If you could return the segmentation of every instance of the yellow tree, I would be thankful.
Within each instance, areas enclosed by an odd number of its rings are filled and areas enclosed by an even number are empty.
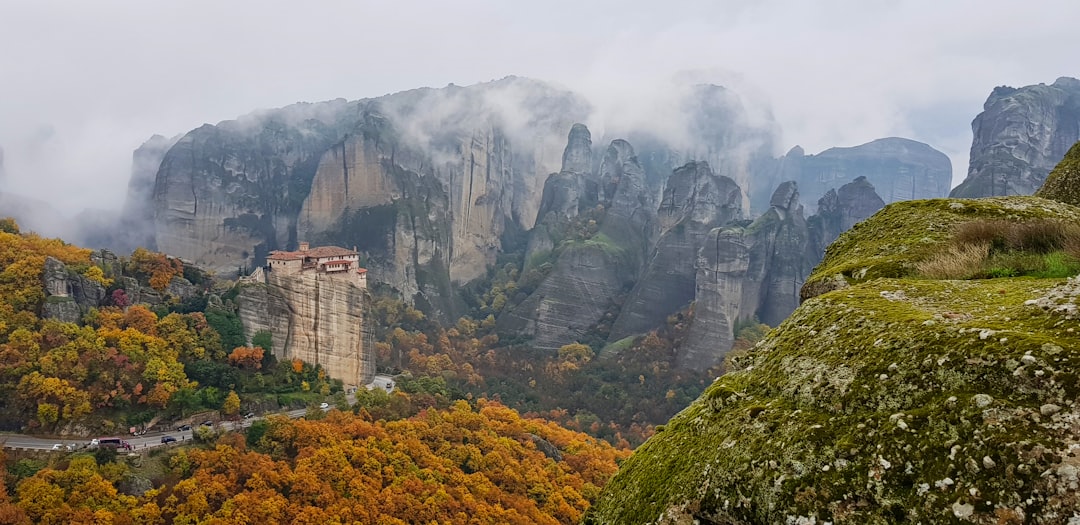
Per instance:
[[[223,403],[221,411],[227,416],[234,416],[238,414],[240,409],[240,399],[238,395],[235,391],[230,391]]]

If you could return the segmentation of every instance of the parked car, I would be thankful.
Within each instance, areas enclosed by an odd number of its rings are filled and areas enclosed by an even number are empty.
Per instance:
[[[329,404],[325,402],[324,402],[320,404],[320,409],[327,410],[325,409],[329,409]]]
[[[245,420],[246,419],[250,419],[255,417],[255,415],[253,412],[249,412],[243,416]]]
[[[210,420],[206,420],[200,425],[205,426],[212,427],[214,424],[214,422]]]
[[[176,442],[177,440],[175,437],[166,435],[161,437],[161,443],[164,444],[170,443],[172,442]]]

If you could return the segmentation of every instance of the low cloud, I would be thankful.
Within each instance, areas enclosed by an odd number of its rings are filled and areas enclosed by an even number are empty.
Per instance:
[[[153,134],[171,135],[263,108],[342,97],[352,100],[423,86],[465,85],[515,74],[549,81],[584,94],[595,108],[593,136],[599,138],[606,128],[645,123],[677,133],[672,94],[689,78],[721,83],[738,91],[754,120],[774,116],[783,131],[776,146],[781,151],[799,143],[811,154],[832,146],[850,146],[886,136],[905,136],[931,144],[951,156],[956,183],[966,174],[971,122],[994,85],[1020,86],[1078,74],[1073,55],[1080,41],[1073,22],[1080,18],[1080,3],[1052,0],[1019,9],[1006,1],[846,1],[809,3],[794,0],[637,2],[629,1],[514,3],[473,0],[449,3],[329,1],[312,5],[280,1],[131,3],[106,0],[89,4],[47,1],[4,6],[0,13],[0,47],[17,51],[0,54],[0,146],[5,150],[6,190],[47,201],[69,216],[86,207],[118,209],[124,197],[133,150]]]

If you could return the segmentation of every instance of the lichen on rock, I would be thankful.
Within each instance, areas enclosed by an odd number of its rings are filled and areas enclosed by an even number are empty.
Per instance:
[[[1042,187],[1034,194],[1037,196],[1058,201],[1080,207],[1080,141],[1071,147],[1061,162],[1051,171]]]

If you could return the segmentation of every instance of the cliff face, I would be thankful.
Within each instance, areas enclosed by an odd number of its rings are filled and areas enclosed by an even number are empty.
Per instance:
[[[968,174],[964,182],[952,191],[951,196],[967,198],[1001,195],[1030,195],[1041,186],[1050,171],[1063,157],[1068,149],[1080,139],[1080,80],[1063,76],[1050,85],[1041,84],[1016,88],[1002,86],[994,89],[984,104],[983,111],[972,122],[973,137]]]
[[[694,288],[695,314],[687,339],[680,348],[676,363],[678,367],[705,369],[720,364],[734,342],[733,330],[736,323],[756,316],[767,324],[778,324],[797,307],[798,291],[816,260],[808,249],[808,230],[796,183],[789,181],[779,186],[771,197],[769,210],[746,227],[731,226],[711,230],[696,255]]]
[[[1044,219],[1080,221],[1080,208],[1029,196],[975,201],[937,200],[894,203],[839,237],[808,281],[808,299],[784,322],[707,389],[699,399],[674,418],[624,462],[584,521],[587,525],[637,523],[685,524],[696,523],[1064,523],[1075,517],[1078,463],[1071,451],[1079,445],[1076,367],[1080,365],[1074,334],[1080,326],[1080,278],[1040,279],[935,280],[916,276],[916,263],[945,249],[958,223],[981,219],[1016,221]],[[831,288],[815,286],[825,281],[842,284]],[[738,237],[724,234],[726,242],[740,244]]]
[[[709,165],[703,162],[691,162],[675,170],[666,185],[656,214],[659,234],[643,272],[632,290],[611,330],[610,340],[614,341],[630,335],[642,333],[661,325],[667,316],[694,301],[695,273],[694,262],[706,236],[711,229],[741,217],[743,198],[741,190],[732,179],[714,174]]]
[[[271,250],[288,247],[296,241],[297,216],[307,195],[321,156],[340,137],[343,125],[336,118],[348,109],[344,100],[318,104],[298,104],[282,110],[253,114],[236,121],[224,122],[216,126],[205,125],[188,133],[169,150],[160,164],[154,189],[156,243],[159,250],[191,261],[198,265],[221,271],[235,270],[258,260]]]
[[[272,271],[267,273],[266,283],[255,283],[243,285],[237,299],[241,321],[247,334],[268,331],[272,334],[275,353],[279,359],[300,359],[309,363],[321,365],[330,377],[341,380],[348,386],[362,386],[371,382],[375,372],[374,351],[364,317],[367,292],[343,276],[310,271],[293,274]]]
[[[827,194],[829,190],[837,190],[842,185],[857,177],[865,177],[886,203],[908,200],[946,197],[952,182],[952,170],[951,163],[946,155],[925,144],[902,138],[884,138],[851,148],[831,148],[816,155],[805,155],[801,148],[795,147],[779,161],[780,180],[792,180],[798,182],[801,194],[806,201],[813,203]]]
[[[299,239],[361,247],[371,259],[372,279],[392,284],[409,299],[429,304],[437,314],[451,315],[450,282],[465,282],[481,275],[499,252],[503,231],[531,229],[539,207],[541,179],[536,175],[557,170],[564,131],[586,115],[587,107],[577,96],[528,79],[510,78],[466,88],[422,89],[354,102],[339,100],[266,111],[190,132],[167,153],[158,172],[154,195],[157,248],[222,271],[259,264],[269,250],[294,248]]]

